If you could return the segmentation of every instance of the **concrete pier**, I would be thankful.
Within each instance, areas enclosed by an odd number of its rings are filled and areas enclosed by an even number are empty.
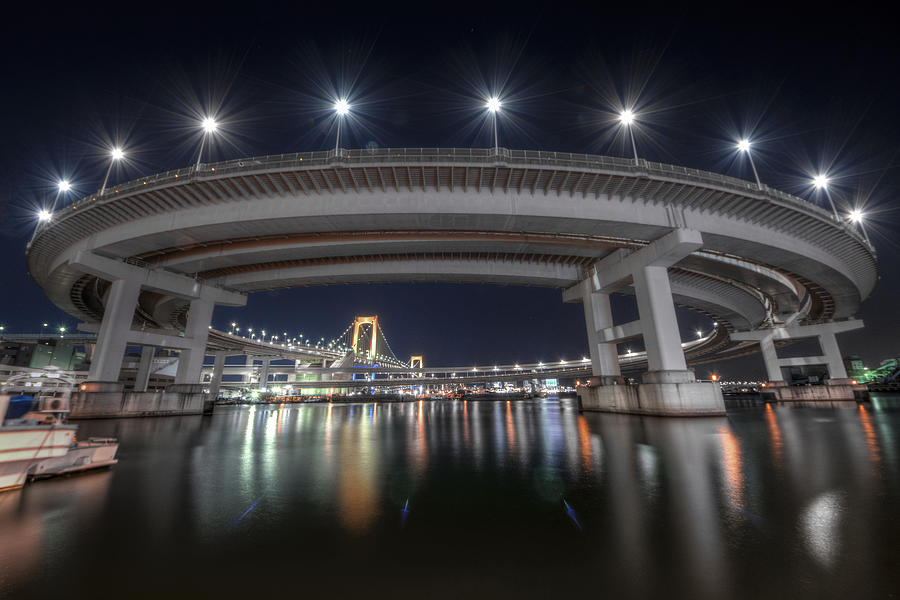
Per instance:
[[[678,229],[634,252],[621,250],[595,263],[587,278],[563,292],[563,301],[583,303],[594,377],[577,391],[582,409],[599,411],[668,416],[725,415],[724,399],[717,383],[696,381],[695,375],[687,367],[680,336],[668,269],[703,245],[699,232],[687,229]],[[623,385],[615,349],[617,344],[642,336],[645,344],[649,369],[639,385]],[[631,282],[638,306],[639,320],[614,326],[607,294]]]
[[[663,416],[720,416],[725,414],[724,401],[718,382],[697,382],[691,371],[658,371],[646,373],[641,384],[631,385],[594,385],[580,386],[577,391],[582,410]]]
[[[828,381],[823,385],[803,385],[789,386],[784,381],[778,382],[769,382],[760,395],[765,400],[783,402],[820,402],[864,400],[868,398],[868,388],[864,385],[855,384],[849,379],[834,379]]]
[[[176,384],[168,386],[164,392],[125,392],[121,382],[90,382],[82,385],[80,390],[71,393],[69,418],[77,419],[171,416],[211,414],[213,403],[209,402],[201,384]]]

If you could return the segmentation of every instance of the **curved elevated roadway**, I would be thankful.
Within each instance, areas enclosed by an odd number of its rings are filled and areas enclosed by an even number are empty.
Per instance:
[[[394,281],[470,282],[567,288],[582,280],[592,264],[619,249],[638,249],[678,228],[694,229],[702,233],[703,246],[668,271],[675,302],[708,314],[729,331],[755,329],[785,315],[800,315],[800,321],[815,322],[852,317],[877,282],[877,261],[873,250],[855,229],[814,204],[769,187],[713,173],[664,164],[599,156],[537,151],[458,149],[377,149],[288,154],[228,161],[162,173],[113,186],[65,206],[37,231],[27,251],[29,273],[59,307],[88,323],[102,320],[109,283],[78,265],[85,253],[186,277],[206,285],[243,293],[301,286]],[[142,290],[134,320],[141,327],[183,329],[188,300],[156,290]],[[741,342],[717,343],[721,355],[741,350]],[[618,291],[633,294],[630,284]]]

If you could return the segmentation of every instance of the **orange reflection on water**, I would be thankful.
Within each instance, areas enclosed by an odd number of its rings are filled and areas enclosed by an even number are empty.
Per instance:
[[[585,417],[582,415],[578,415],[577,420],[578,436],[581,449],[582,460],[584,469],[589,470],[591,465],[592,453],[590,439],[590,432]]]
[[[872,424],[871,417],[863,404],[859,405],[860,420],[864,433],[867,447],[873,463],[881,462],[881,450]]]
[[[371,438],[350,427],[343,427],[341,438],[341,463],[339,483],[339,497],[340,519],[346,529],[357,534],[367,532],[374,520],[379,499],[375,481],[377,466],[373,462]]]
[[[736,437],[729,428],[722,426],[718,430],[720,434],[720,438],[722,446],[725,475],[729,498],[734,505],[742,508],[743,502],[743,481],[741,451]]]
[[[781,433],[774,410],[770,403],[765,403],[765,417],[771,437],[775,465],[781,468],[783,457],[783,442]]]
[[[417,413],[414,452],[414,459],[413,463],[417,474],[420,475],[424,470],[427,464],[427,446],[425,430],[424,400],[420,400],[417,404]]]
[[[515,446],[515,432],[512,418],[511,409],[511,405],[509,400],[507,400],[506,405],[506,414],[505,418],[507,434],[507,443],[510,451],[512,451]]]

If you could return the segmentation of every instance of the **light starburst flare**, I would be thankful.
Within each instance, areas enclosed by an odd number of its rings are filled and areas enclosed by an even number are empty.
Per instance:
[[[340,116],[344,116],[349,112],[351,107],[347,100],[342,98],[335,102],[333,107],[336,113]]]

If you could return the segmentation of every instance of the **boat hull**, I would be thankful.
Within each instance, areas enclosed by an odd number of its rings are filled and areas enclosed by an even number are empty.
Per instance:
[[[68,452],[78,426],[72,425],[56,425],[52,426],[7,426],[0,428],[0,492],[21,488],[29,474],[35,470],[44,460],[64,457]]]
[[[114,440],[91,440],[87,442],[81,442],[74,446],[63,456],[42,460],[29,475],[30,479],[40,479],[63,475],[112,466],[118,462],[115,457],[118,449],[118,443]]]

